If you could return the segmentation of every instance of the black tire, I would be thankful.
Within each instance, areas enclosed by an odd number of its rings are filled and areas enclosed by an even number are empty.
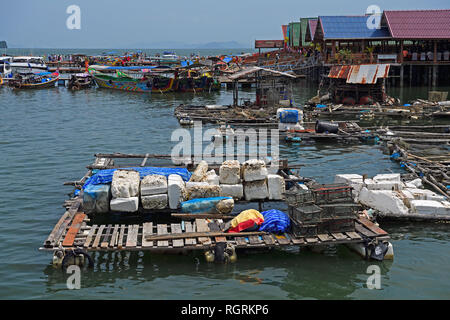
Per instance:
[[[62,261],[61,265],[63,270],[65,270],[69,265],[69,258],[74,258],[78,255],[83,255],[85,259],[85,262],[87,258],[88,264],[88,268],[93,268],[94,264],[92,257],[85,251],[81,249],[75,249],[75,250],[67,252]]]

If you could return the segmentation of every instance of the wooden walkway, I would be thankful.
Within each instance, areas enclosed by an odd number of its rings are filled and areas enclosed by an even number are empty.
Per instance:
[[[389,239],[387,233],[368,220],[362,218],[356,222],[356,232],[331,233],[308,237],[297,237],[288,233],[277,235],[261,232],[255,232],[231,234],[225,234],[220,231],[223,223],[222,219],[195,219],[195,221],[184,221],[168,224],[162,224],[151,222],[127,225],[123,224],[89,225],[89,219],[83,212],[77,212],[82,199],[76,199],[68,210],[60,219],[40,250],[52,251],[62,247],[66,249],[82,248],[88,251],[113,251],[117,250],[167,252],[176,251],[206,250],[221,242],[227,242],[232,244],[237,248],[268,248],[290,246],[309,246],[360,243],[366,238],[376,238],[385,240]]]

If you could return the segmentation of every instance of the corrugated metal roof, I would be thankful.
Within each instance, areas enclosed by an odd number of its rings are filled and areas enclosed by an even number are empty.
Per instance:
[[[325,39],[379,39],[390,38],[390,34],[387,27],[383,27],[380,29],[370,29],[367,27],[367,23],[369,16],[320,16],[319,21],[324,40]],[[321,33],[316,32],[316,36]]]
[[[367,65],[339,66],[332,67],[328,76],[330,78],[342,79],[346,79],[346,83],[355,84],[375,84],[379,78],[387,78],[389,73],[390,68],[390,64],[369,64]]]
[[[231,75],[228,77],[232,80],[237,80],[241,78],[243,78],[249,75],[258,71],[264,71],[270,73],[276,74],[282,76],[293,78],[297,77],[287,73],[269,69],[254,66],[252,67],[246,68]]]
[[[404,11],[384,11],[383,20],[386,21],[393,38],[404,39],[450,39],[450,10],[408,10]]]
[[[351,66],[333,66],[330,71],[329,75],[327,76],[330,78],[343,79],[347,79],[349,73],[351,69]]]

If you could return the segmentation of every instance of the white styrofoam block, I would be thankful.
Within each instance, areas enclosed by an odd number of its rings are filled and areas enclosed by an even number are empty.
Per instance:
[[[167,179],[165,176],[161,175],[146,175],[142,180],[140,185],[141,191],[141,196],[153,195],[158,194],[162,194],[167,193],[168,186],[167,185]]]
[[[376,181],[372,179],[365,179],[364,184],[369,190],[399,190],[403,189],[403,184],[400,182],[396,182],[389,180],[378,180]]]
[[[426,189],[408,188],[407,190],[412,194],[416,200],[428,200],[441,201],[445,200],[445,197],[438,194],[430,190]]]
[[[262,160],[252,159],[245,162],[244,163],[242,167],[242,174],[243,180],[247,182],[264,180],[267,178],[268,172],[264,161]]]
[[[227,197],[231,197],[235,199],[242,199],[243,197],[243,185],[241,184],[230,185],[226,184],[222,184],[220,185],[221,189],[220,196]]]
[[[249,201],[256,200],[262,200],[268,198],[269,194],[268,195],[268,190],[266,180],[260,180],[258,181],[245,182],[244,185],[244,190],[245,200]]]
[[[111,186],[112,197],[117,198],[124,198],[135,197],[139,196],[140,176],[138,172],[129,170],[116,170],[113,175]]]
[[[420,214],[433,214],[446,215],[450,215],[450,207],[449,205],[445,205],[445,203],[431,200],[412,200],[411,203],[411,209]]]
[[[241,182],[241,178],[240,177],[241,173],[240,162],[237,160],[228,160],[223,162],[219,169],[220,183],[220,184],[224,184],[235,185],[240,183]]]
[[[180,203],[181,202],[185,200],[186,196],[186,188],[185,183],[181,177],[181,176],[174,174],[168,176],[168,194],[169,208],[172,209],[177,209]]]
[[[111,211],[126,212],[134,212],[138,211],[139,203],[139,197],[129,197],[127,198],[113,198],[110,203]]]
[[[337,184],[351,184],[351,182],[358,182],[362,183],[363,179],[364,178],[360,175],[356,174],[336,174],[335,177],[334,182]]]
[[[186,188],[189,200],[193,199],[204,198],[209,198],[216,197],[220,196],[220,189],[221,189],[219,185],[209,185],[208,183],[204,184],[199,183],[195,184],[191,183],[187,183]]]
[[[304,184],[298,184],[299,187],[304,190],[309,190],[308,187]]]
[[[413,185],[415,185],[416,188],[420,188],[423,187],[423,184],[421,179],[419,178],[418,178],[414,180],[407,182]]]
[[[211,170],[207,172],[206,177],[206,182],[211,185],[219,185],[220,180],[219,177],[214,170]]]
[[[101,184],[97,185],[90,185],[85,188],[83,194],[83,209],[85,213],[105,213],[109,212],[110,208],[110,204],[111,194],[110,189],[111,189],[109,184]]]
[[[201,182],[206,180],[206,174],[208,170],[208,164],[206,161],[202,160],[197,166],[197,167],[194,172],[193,172],[189,181],[190,182]]]
[[[392,182],[395,183],[400,183],[401,181],[400,174],[396,173],[397,174],[380,174],[376,175],[373,179],[375,182],[386,181]]]
[[[146,209],[154,209],[158,210],[164,209],[167,207],[168,199],[168,195],[166,194],[157,194],[159,195],[155,195],[141,196],[141,200],[143,208]]]
[[[285,183],[284,178],[278,175],[268,175],[267,181],[269,197],[270,200],[282,200],[283,198],[283,193],[285,193]]]
[[[368,190],[365,186],[361,191],[359,195],[358,201],[363,204],[379,211],[386,214],[392,213],[393,214],[408,214],[408,209],[400,198],[395,191],[383,190]]]

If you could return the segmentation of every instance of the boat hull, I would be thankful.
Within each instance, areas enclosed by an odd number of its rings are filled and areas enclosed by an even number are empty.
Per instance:
[[[93,75],[95,81],[99,87],[103,88],[133,92],[152,93],[152,83],[148,81],[137,81],[132,79],[128,80],[115,80],[103,78]]]
[[[56,84],[59,79],[59,75],[58,77],[54,78],[53,79],[43,83],[33,83],[29,84],[21,83],[17,83],[13,84],[13,87],[16,89],[41,89],[55,87],[55,82]]]

